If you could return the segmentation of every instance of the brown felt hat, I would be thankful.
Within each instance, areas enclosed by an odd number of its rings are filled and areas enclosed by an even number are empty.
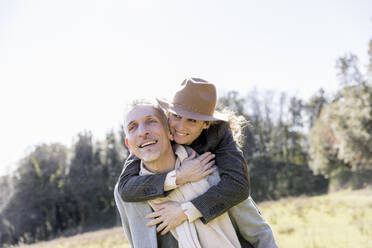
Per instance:
[[[160,106],[167,111],[178,115],[192,119],[198,120],[211,121],[221,120],[226,121],[226,117],[216,111],[215,110],[216,102],[217,98],[216,93],[216,89],[214,85],[202,79],[198,78],[188,78],[183,81],[179,90],[175,94],[172,101],[157,99]]]

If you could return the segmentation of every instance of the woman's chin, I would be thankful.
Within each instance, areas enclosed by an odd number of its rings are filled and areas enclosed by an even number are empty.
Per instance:
[[[188,145],[192,143],[193,142],[190,142],[187,140],[180,138],[176,138],[175,136],[174,140],[177,144],[184,145]]]

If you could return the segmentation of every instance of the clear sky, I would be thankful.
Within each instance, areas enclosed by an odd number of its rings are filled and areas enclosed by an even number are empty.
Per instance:
[[[362,69],[367,65],[368,42],[372,37],[372,0],[361,0],[265,1],[233,0],[229,1],[215,0],[65,0],[0,0],[0,175],[9,172],[16,162],[30,151],[35,144],[60,142],[70,147],[78,132],[90,129],[96,138],[103,139],[105,133],[112,129],[117,130],[121,122],[124,104],[134,98],[154,96],[170,97],[171,93],[185,77],[194,76],[206,79],[216,84],[220,95],[230,90],[239,91],[243,97],[253,87],[287,92],[306,99],[322,86],[327,91],[334,91],[338,85],[335,67],[335,60],[349,51],[359,56]]]

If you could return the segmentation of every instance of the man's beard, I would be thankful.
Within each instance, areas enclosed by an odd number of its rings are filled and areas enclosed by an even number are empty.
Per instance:
[[[144,152],[146,153],[142,154],[141,159],[142,161],[147,162],[152,162],[156,160],[160,157],[160,151],[150,151],[148,152]]]

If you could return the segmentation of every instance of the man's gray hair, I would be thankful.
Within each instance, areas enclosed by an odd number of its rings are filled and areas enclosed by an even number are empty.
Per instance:
[[[168,127],[169,129],[167,116],[164,111],[160,106],[156,100],[152,99],[148,99],[142,98],[143,99],[138,99],[134,100],[128,104],[127,105],[124,110],[124,119],[123,124],[124,122],[124,132],[126,136],[127,134],[127,127],[126,118],[130,111],[131,112],[135,107],[140,106],[151,106],[158,112],[161,119],[161,121],[165,128],[168,129]]]

